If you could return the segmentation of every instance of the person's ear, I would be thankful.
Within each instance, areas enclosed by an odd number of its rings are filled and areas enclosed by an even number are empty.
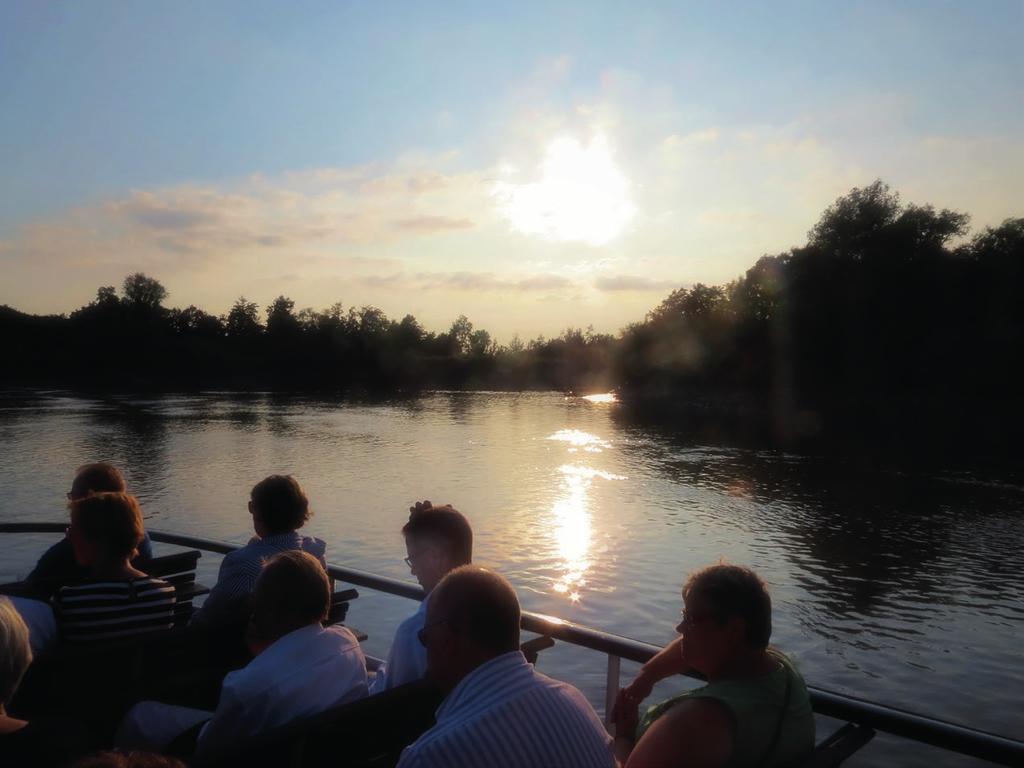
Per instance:
[[[738,645],[746,643],[747,629],[747,623],[745,619],[739,616],[730,616],[726,623],[726,629],[730,640]]]

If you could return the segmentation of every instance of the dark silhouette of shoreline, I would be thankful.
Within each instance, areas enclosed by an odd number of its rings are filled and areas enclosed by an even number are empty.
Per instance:
[[[267,390],[364,396],[410,394],[430,389],[617,391],[625,418],[675,424],[713,435],[725,433],[790,447],[837,443],[853,450],[903,451],[917,448],[999,453],[1015,451],[1024,432],[1024,218],[1009,219],[966,240],[968,215],[908,204],[878,180],[837,200],[809,232],[807,244],[780,254],[763,256],[741,277],[723,286],[696,285],[675,290],[644,318],[615,336],[570,328],[557,338],[499,345],[462,315],[444,333],[427,332],[411,314],[397,321],[370,306],[296,311],[293,300],[281,295],[264,310],[242,297],[220,318],[196,307],[165,308],[167,293],[157,280],[140,273],[126,277],[120,296],[113,286],[100,287],[95,300],[67,316],[34,316],[0,306],[3,363],[0,385],[10,388],[51,387],[108,392],[148,391]]]

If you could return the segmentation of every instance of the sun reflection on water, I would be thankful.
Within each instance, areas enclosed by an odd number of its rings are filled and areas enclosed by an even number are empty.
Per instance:
[[[569,452],[575,452],[581,448],[586,452],[599,453],[606,449],[611,448],[610,442],[596,435],[577,429],[562,429],[546,438],[553,441],[565,442],[570,444]]]
[[[622,476],[589,467],[577,465],[564,465],[559,468],[563,484],[560,495],[552,506],[553,535],[557,548],[560,572],[553,584],[553,590],[557,593],[566,595],[572,603],[580,602],[581,591],[587,584],[586,574],[592,565],[591,551],[594,537],[590,507],[589,492],[596,477],[605,480],[623,480]]]
[[[606,393],[594,394],[582,396],[582,399],[593,403],[603,404],[601,403],[613,403],[617,402],[617,398],[615,394],[611,392]]]

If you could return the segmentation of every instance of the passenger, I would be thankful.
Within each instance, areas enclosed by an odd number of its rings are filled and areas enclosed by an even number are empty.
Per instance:
[[[472,561],[473,534],[468,519],[449,504],[435,507],[428,501],[423,501],[410,508],[410,518],[402,529],[407,552],[406,563],[428,595],[449,571]],[[424,625],[428,599],[424,599],[415,613],[403,621],[397,628],[386,662],[378,671],[371,686],[371,693],[375,693],[420,679],[426,674],[426,651],[416,636]]]
[[[682,634],[643,666],[631,685],[619,691],[613,714],[616,727],[616,756],[629,768],[648,766],[727,766],[734,768],[798,764],[814,747],[815,727],[808,694],[803,679],[792,662],[783,653],[768,647],[771,630],[771,602],[765,583],[750,569],[721,563],[691,574],[681,593],[686,607],[676,631]],[[659,680],[690,671],[702,673],[709,683],[651,707],[638,723],[638,706]]]
[[[32,660],[28,629],[18,613],[6,598],[0,596],[0,766],[39,766],[43,768],[61,766],[87,752],[89,748],[84,732],[74,724],[54,721],[21,720],[8,714],[6,708],[13,698],[24,674]]]
[[[213,712],[147,701],[133,706],[119,726],[115,744],[125,748],[165,751],[172,742],[180,745],[182,735],[191,730],[196,734],[196,755],[203,756],[234,745],[261,732],[325,710],[337,704],[367,695],[365,659],[355,635],[340,625],[321,627],[330,607],[330,586],[325,572],[317,559],[302,551],[289,551],[270,557],[254,587],[252,614],[246,638],[255,657],[247,666],[225,676],[217,709]]]
[[[253,487],[248,507],[256,535],[244,546],[226,555],[222,560],[217,582],[193,620],[195,624],[218,624],[244,621],[250,611],[249,600],[265,559],[280,552],[298,550],[312,554],[325,569],[326,543],[321,539],[303,536],[297,532],[310,517],[308,500],[299,483],[290,475],[270,475]]]
[[[41,557],[33,570],[26,579],[27,596],[44,601],[50,600],[60,587],[81,581],[89,577],[89,569],[77,563],[70,540],[65,538],[50,547]],[[92,493],[105,492],[126,492],[125,480],[117,468],[106,462],[85,464],[77,470],[67,497],[70,503],[79,500]],[[145,566],[153,556],[151,543],[144,531],[143,537],[131,564],[137,568],[145,570]]]
[[[463,566],[449,573],[435,588],[428,606],[425,626],[419,633],[428,655],[428,674],[447,695],[436,714],[436,725],[403,751],[398,768],[444,767],[449,768],[534,768],[541,765],[563,768],[597,768],[614,765],[610,738],[590,704],[576,688],[538,673],[519,650],[520,608],[513,588],[503,577],[479,567]]]
[[[108,492],[93,494],[71,503],[68,536],[78,563],[89,570],[89,578],[77,584],[61,587],[53,601],[63,641],[77,643],[102,641],[167,629],[173,626],[175,615],[175,589],[169,582],[148,575],[131,564],[130,560],[143,536],[142,516],[137,500],[129,494]]]

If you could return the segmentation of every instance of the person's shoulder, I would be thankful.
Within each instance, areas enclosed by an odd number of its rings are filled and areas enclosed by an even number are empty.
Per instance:
[[[324,634],[330,637],[341,646],[348,647],[350,646],[359,647],[359,643],[358,639],[350,629],[340,624],[333,624],[324,628]]]
[[[423,611],[418,610],[404,619],[399,624],[396,633],[408,633],[422,628],[425,623],[426,613]]]
[[[224,566],[247,565],[253,562],[261,563],[261,560],[264,555],[267,548],[260,539],[253,539],[246,544],[232,551],[225,554],[221,564]]]
[[[697,739],[707,742],[712,748],[724,741],[730,745],[735,728],[735,721],[732,711],[722,702],[712,697],[696,697],[683,699],[671,706],[661,719],[665,727],[671,728],[679,740],[685,741]]]
[[[563,681],[535,672],[535,679],[543,688],[547,697],[561,702],[563,707],[571,707],[597,717],[596,713],[586,696],[576,687]]]

